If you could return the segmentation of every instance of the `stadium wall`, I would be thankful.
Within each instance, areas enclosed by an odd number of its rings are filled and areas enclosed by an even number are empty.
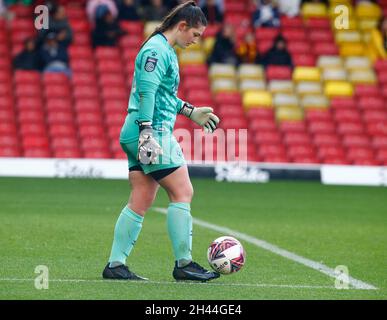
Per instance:
[[[243,165],[231,162],[201,163],[191,162],[189,168],[191,177],[210,178],[218,181],[264,183],[273,180],[315,180],[325,184],[381,186],[387,186],[387,167],[367,166],[321,165],[279,164],[257,163],[247,163]],[[127,160],[67,159],[14,158],[1,158],[0,163],[0,177],[32,177],[55,178],[82,178],[127,179]]]

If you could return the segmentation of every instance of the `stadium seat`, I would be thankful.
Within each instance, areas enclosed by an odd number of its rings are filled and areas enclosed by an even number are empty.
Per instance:
[[[340,140],[338,136],[336,134],[332,133],[318,133],[314,135],[312,139],[315,146],[319,147],[326,146],[339,146],[340,144]]]
[[[272,96],[269,92],[265,91],[248,91],[244,93],[243,98],[243,106],[248,109],[249,108],[260,106],[271,107],[272,105]]]
[[[237,75],[239,80],[250,79],[256,80],[265,78],[265,73],[263,68],[261,65],[249,64],[242,64],[238,67],[237,71]]]
[[[283,107],[281,106],[290,107],[298,107],[299,105],[299,100],[297,95],[295,94],[277,93],[273,95],[273,105],[276,107]]]
[[[335,125],[330,121],[324,120],[315,120],[310,122],[309,121],[308,129],[310,133],[315,134],[326,134],[335,133],[336,129]]]
[[[325,95],[321,94],[305,94],[302,98],[300,103],[304,110],[313,109],[327,109],[329,106],[329,101]]]
[[[273,94],[278,93],[293,93],[294,91],[294,83],[290,80],[272,80],[268,82],[268,87],[269,91]]]
[[[282,121],[279,125],[279,130],[284,133],[306,133],[306,126],[304,121]]]
[[[325,4],[319,3],[304,3],[301,8],[301,13],[304,19],[313,18],[324,18],[328,16],[327,6],[326,8]]]
[[[341,134],[345,135],[348,134],[360,134],[364,133],[364,128],[361,122],[341,122],[343,123],[338,123],[337,130],[338,133]]]
[[[320,71],[318,68],[314,67],[304,67],[298,66],[294,69],[293,74],[293,81],[299,82],[300,81],[320,81],[321,75],[320,76]]]
[[[76,137],[77,131],[75,125],[71,124],[53,124],[49,126],[49,134],[51,138],[56,137]]]
[[[326,81],[325,84],[324,92],[327,97],[348,96],[352,96],[354,92],[354,90],[353,86],[350,82],[342,81]]]
[[[275,80],[287,80],[291,79],[292,75],[292,71],[290,67],[285,66],[269,65],[266,70],[266,77],[268,81]]]
[[[296,121],[303,120],[304,117],[302,109],[298,107],[286,106],[279,106],[281,107],[277,107],[275,113],[277,121],[281,122],[284,121]]]
[[[366,135],[362,134],[347,134],[342,137],[342,144],[343,146],[348,148],[355,147],[367,147],[370,145],[370,141],[368,137]]]
[[[227,64],[214,63],[213,65],[212,63],[209,69],[209,75],[211,79],[218,78],[229,78],[236,79],[237,75],[235,67],[233,65]]]

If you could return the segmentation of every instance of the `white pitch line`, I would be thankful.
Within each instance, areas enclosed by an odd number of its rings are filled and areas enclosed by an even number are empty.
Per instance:
[[[124,281],[110,280],[84,279],[49,279],[48,282],[53,282],[86,283],[111,283],[132,284],[169,285],[194,285],[209,286],[238,287],[258,287],[277,288],[314,289],[337,289],[333,286],[294,285],[280,284],[271,284],[259,283],[255,284],[251,283],[219,283],[213,282],[209,283],[181,282],[155,281]],[[0,278],[0,282],[34,282],[36,279],[30,279],[26,278],[22,279],[12,278]]]
[[[303,257],[274,245],[267,242],[237,231],[233,230],[229,228],[220,226],[195,218],[193,218],[193,223],[208,229],[219,232],[225,235],[229,235],[239,239],[250,243],[254,245],[291,260],[304,265],[308,267],[318,271],[333,278],[337,279],[337,274],[335,270],[323,264]],[[348,276],[349,284],[357,289],[368,290],[376,290],[379,289],[372,285],[352,277]],[[154,210],[160,213],[164,214],[168,213],[166,208],[155,207]]]

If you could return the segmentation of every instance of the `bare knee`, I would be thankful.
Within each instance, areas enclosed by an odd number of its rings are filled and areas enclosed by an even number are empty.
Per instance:
[[[155,199],[156,194],[150,194],[148,190],[143,192],[132,192],[132,193],[129,200],[128,207],[139,215],[144,216],[145,214],[149,209],[152,205]]]
[[[191,203],[193,197],[194,191],[191,183],[190,183],[183,187],[180,187],[182,186],[167,191],[171,202],[180,202]]]

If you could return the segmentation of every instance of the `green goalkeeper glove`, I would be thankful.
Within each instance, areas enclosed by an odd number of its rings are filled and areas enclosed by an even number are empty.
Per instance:
[[[153,136],[153,130],[150,122],[141,122],[143,123],[138,122],[139,126],[139,130],[138,153],[138,160],[143,164],[152,164],[156,163],[157,157],[163,153],[161,147],[158,143]]]
[[[217,126],[220,121],[218,117],[213,113],[213,109],[210,107],[195,107],[190,104],[185,102],[181,108],[178,113],[184,115],[189,118],[200,126],[204,128],[204,132],[209,133],[213,133],[217,127]]]

